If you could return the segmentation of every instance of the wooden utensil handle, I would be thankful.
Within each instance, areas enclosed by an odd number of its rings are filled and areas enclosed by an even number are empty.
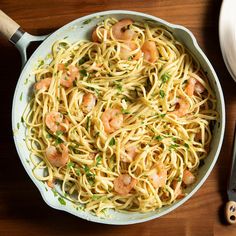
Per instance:
[[[228,223],[233,224],[235,224],[236,222],[236,202],[232,201],[228,201],[230,202],[227,202],[225,210],[226,220],[227,218]]]
[[[18,29],[20,28],[19,24],[18,24],[8,16],[1,10],[0,11],[0,33],[2,33],[9,41],[11,38],[17,30]]]

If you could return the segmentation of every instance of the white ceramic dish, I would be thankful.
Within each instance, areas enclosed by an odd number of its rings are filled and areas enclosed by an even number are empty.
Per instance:
[[[233,79],[236,81],[236,62],[235,64],[236,58],[236,15],[235,11],[236,7],[236,1],[234,0],[224,0],[222,3],[219,20],[219,36],[221,49],[224,61],[229,72]]]
[[[14,139],[18,154],[26,171],[39,190],[45,202],[50,206],[56,209],[65,211],[84,219],[91,221],[108,224],[123,225],[137,223],[147,221],[164,215],[174,210],[190,198],[201,186],[207,178],[212,170],[217,159],[220,151],[224,134],[225,122],[225,110],[223,94],[218,78],[213,68],[203,52],[199,47],[196,40],[191,32],[182,26],[171,24],[161,19],[143,13],[117,10],[118,11],[111,11],[101,12],[82,17],[64,26],[48,37],[37,49],[25,65],[18,81],[14,95],[12,111],[12,124],[14,135]],[[106,218],[100,218],[75,207],[71,202],[67,200],[61,201],[61,195],[55,196],[54,192],[43,183],[34,178],[32,171],[33,166],[29,159],[30,154],[27,148],[24,140],[25,136],[25,128],[21,122],[21,116],[25,108],[32,90],[32,86],[34,79],[32,72],[39,59],[45,58],[49,52],[54,41],[67,37],[71,41],[82,39],[90,37],[91,32],[96,23],[110,16],[114,17],[118,19],[125,18],[131,18],[135,20],[150,20],[154,22],[158,25],[163,25],[169,29],[177,39],[185,45],[199,61],[203,68],[207,72],[210,83],[216,93],[218,104],[217,109],[219,113],[219,121],[215,124],[213,138],[209,155],[205,161],[205,165],[200,168],[199,175],[195,184],[188,189],[188,195],[170,206],[164,207],[162,209],[147,213],[122,213],[111,210]],[[21,50],[22,58],[25,59],[24,48],[29,42],[32,36],[25,33],[17,43],[17,47]]]

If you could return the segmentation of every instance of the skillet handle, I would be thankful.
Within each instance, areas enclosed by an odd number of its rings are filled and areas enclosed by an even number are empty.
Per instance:
[[[26,32],[13,20],[8,16],[1,10],[0,11],[0,33],[1,33],[11,42],[16,46],[19,51],[21,55],[22,63],[22,67],[27,61],[27,55],[26,50],[30,43],[36,41],[43,41],[48,35],[39,36],[35,36],[30,34]]]
[[[11,41],[12,36],[18,31],[20,27],[19,24],[18,24],[8,16],[1,10],[0,11],[0,31],[7,39]]]

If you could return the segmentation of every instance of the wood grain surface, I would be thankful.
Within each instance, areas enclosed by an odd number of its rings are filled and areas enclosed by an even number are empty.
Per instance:
[[[0,8],[22,26],[28,33],[41,35],[49,33],[69,22],[79,17],[99,11],[117,9],[134,10],[154,15],[173,23],[183,25],[191,30],[196,37],[201,47],[210,60],[218,75],[224,92],[227,115],[226,131],[222,150],[216,165],[208,179],[196,194],[184,204],[174,211],[160,218],[144,223],[126,226],[116,226],[104,225],[88,222],[66,213],[49,208],[41,197],[39,192],[26,174],[17,154],[13,142],[11,124],[11,111],[13,94],[17,80],[20,74],[21,61],[17,49],[2,37],[0,37],[0,64],[1,82],[0,91],[1,111],[0,136],[0,235],[44,235],[110,235],[114,236],[119,235],[142,235],[146,236],[155,235],[175,236],[182,235],[205,236],[216,235],[223,236],[236,235],[236,225],[226,225],[224,218],[224,207],[227,200],[226,190],[228,173],[230,169],[233,132],[236,116],[236,86],[225,67],[220,50],[218,34],[218,22],[221,0],[138,0],[134,1],[130,0],[80,0],[39,0],[35,1],[25,0],[0,0]]]

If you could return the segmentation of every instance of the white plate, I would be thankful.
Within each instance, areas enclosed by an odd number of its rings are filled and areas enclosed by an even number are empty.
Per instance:
[[[224,0],[222,4],[220,13],[219,22],[219,36],[221,49],[224,61],[233,79],[236,81],[236,0]]]
[[[196,40],[191,32],[184,27],[172,24],[153,16],[137,12],[125,11],[118,10],[116,11],[109,11],[92,14],[78,19],[64,26],[48,37],[33,54],[25,66],[17,84],[14,96],[12,112],[12,124],[14,135],[14,140],[19,156],[24,167],[30,177],[39,190],[45,202],[50,206],[56,209],[65,211],[84,219],[100,223],[121,225],[137,223],[147,221],[164,215],[172,211],[189,199],[200,187],[208,177],[214,166],[218,157],[221,147],[224,134],[225,124],[225,108],[223,94],[219,81],[215,72],[209,61],[198,45]],[[29,160],[30,153],[26,146],[24,139],[26,130],[21,121],[21,116],[29,99],[29,95],[32,91],[32,86],[34,83],[34,77],[32,72],[39,59],[45,58],[50,52],[52,43],[67,36],[69,41],[73,41],[90,37],[92,30],[98,21],[102,20],[107,17],[114,17],[118,19],[125,18],[130,18],[141,21],[145,19],[152,20],[158,25],[162,25],[166,27],[173,33],[174,37],[185,45],[197,59],[208,76],[211,86],[216,93],[217,103],[217,110],[219,114],[219,119],[215,126],[211,148],[209,155],[205,161],[205,165],[200,168],[198,177],[196,183],[188,188],[188,195],[184,198],[171,205],[152,212],[144,213],[123,213],[115,211],[111,211],[107,218],[100,218],[75,207],[69,200],[60,201],[60,195],[55,196],[52,190],[44,183],[36,179],[32,173],[33,165]]]

